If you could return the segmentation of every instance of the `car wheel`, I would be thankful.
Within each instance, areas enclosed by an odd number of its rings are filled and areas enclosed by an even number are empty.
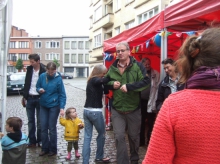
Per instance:
[[[69,79],[68,75],[66,78],[67,79]]]

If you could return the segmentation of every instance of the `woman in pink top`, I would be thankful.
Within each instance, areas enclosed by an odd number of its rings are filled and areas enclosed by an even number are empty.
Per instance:
[[[192,36],[185,41],[179,52],[179,58],[176,63],[181,73],[180,83],[186,83],[185,90],[172,94],[165,100],[156,120],[150,142],[143,164],[198,164],[220,164],[220,91],[220,28],[211,28],[206,30],[199,36]]]

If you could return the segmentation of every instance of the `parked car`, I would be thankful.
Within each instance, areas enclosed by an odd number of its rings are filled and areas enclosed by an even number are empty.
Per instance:
[[[12,94],[18,93],[19,94],[23,93],[24,89],[25,78],[26,74],[25,72],[21,72],[17,73],[11,74],[7,76],[7,95]]]
[[[62,79],[73,79],[73,76],[66,73],[60,73],[62,77]]]

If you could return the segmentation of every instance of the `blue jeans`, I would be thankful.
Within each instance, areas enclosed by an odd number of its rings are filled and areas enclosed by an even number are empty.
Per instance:
[[[57,121],[60,111],[60,107],[58,106],[50,108],[42,107],[42,105],[40,109],[41,127],[41,131],[42,147],[42,151],[46,152],[50,152],[57,153],[57,129],[56,124],[57,126]]]
[[[29,140],[29,144],[33,144],[40,143],[41,141],[41,131],[40,120],[39,113],[40,115],[40,110],[39,99],[37,98],[28,98],[27,101],[26,109],[28,120],[28,129],[29,135],[28,133]],[[36,131],[35,118],[35,112],[36,110],[37,127],[37,136],[35,135]]]
[[[85,126],[84,131],[84,139],[82,155],[83,155],[83,164],[89,164],[90,153],[91,151],[90,145],[92,137],[93,128],[93,124],[96,129],[98,133],[98,135],[96,139],[97,145],[96,155],[96,159],[102,159],[104,155],[105,134],[105,127],[104,118],[102,112],[100,111],[84,110],[84,115],[83,113],[84,118],[84,122]]]

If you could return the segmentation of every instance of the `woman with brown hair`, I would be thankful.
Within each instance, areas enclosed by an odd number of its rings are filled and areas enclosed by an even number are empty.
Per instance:
[[[142,164],[151,163],[149,164],[160,163],[174,163],[178,164],[185,163],[196,163],[205,164],[209,163],[216,164],[220,164],[220,153],[219,149],[220,143],[219,137],[220,121],[219,103],[220,97],[220,34],[220,28],[212,28],[206,30],[199,36],[193,36],[187,39],[182,46],[179,53],[179,58],[176,63],[181,73],[180,82],[182,83],[186,83],[184,90],[170,95],[164,102],[156,120],[150,143],[144,160]]]

